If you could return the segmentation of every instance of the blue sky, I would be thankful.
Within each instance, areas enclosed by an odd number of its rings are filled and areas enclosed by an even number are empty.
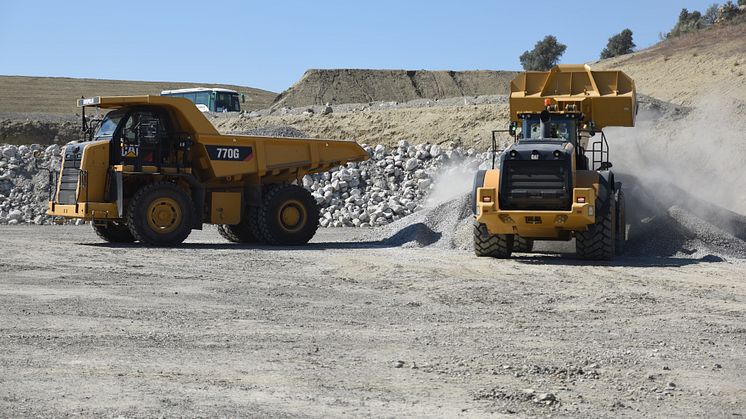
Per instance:
[[[569,47],[561,60],[566,63],[595,60],[610,36],[629,27],[639,48],[658,42],[658,36],[673,26],[682,7],[704,11],[713,0],[630,0],[621,2],[565,0],[561,1],[531,0],[526,2],[474,0],[448,1],[391,0],[359,1],[350,0],[276,1],[63,1],[1,0],[0,5],[0,74],[14,75],[85,77],[111,79],[226,83],[256,87],[279,92],[290,86],[309,68],[371,68],[448,70],[493,69],[519,70],[518,56],[548,34],[552,34]]]

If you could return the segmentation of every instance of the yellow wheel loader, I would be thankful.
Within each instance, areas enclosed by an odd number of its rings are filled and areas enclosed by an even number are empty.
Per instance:
[[[97,234],[105,241],[119,243],[139,242],[146,245],[169,246],[183,242],[193,229],[201,229],[205,223],[218,225],[218,232],[229,241],[268,243],[274,245],[299,245],[308,242],[314,235],[318,226],[319,211],[315,201],[308,191],[298,185],[303,175],[325,171],[348,162],[368,159],[367,153],[355,142],[237,135],[221,135],[191,101],[183,98],[155,96],[87,97],[79,100],[85,140],[65,146],[60,170],[54,180],[47,212],[51,216],[89,220]],[[110,111],[101,120],[88,120],[84,114],[88,106]]]
[[[479,171],[475,178],[473,191],[474,231],[474,247],[476,255],[507,258],[514,252],[530,252],[535,240],[576,240],[577,257],[596,260],[609,260],[622,251],[626,238],[625,206],[621,183],[616,182],[609,159],[609,149],[603,129],[609,126],[634,126],[637,109],[634,81],[621,71],[593,71],[586,65],[559,65],[547,72],[527,72],[519,75],[511,82],[510,103],[511,122],[508,130],[515,143],[498,154],[496,134],[503,130],[492,131],[492,169]]]

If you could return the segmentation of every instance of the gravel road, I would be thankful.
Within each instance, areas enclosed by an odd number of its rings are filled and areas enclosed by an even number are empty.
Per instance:
[[[376,417],[521,415],[586,416],[729,416],[746,412],[746,260],[713,258],[695,259],[626,257],[609,264],[591,264],[550,255],[519,254],[513,261],[478,259],[469,252],[449,249],[390,247],[360,240],[352,229],[323,229],[310,246],[294,249],[240,246],[221,241],[213,229],[193,233],[186,245],[172,250],[101,244],[89,228],[70,226],[1,226],[0,231],[0,377],[0,410],[3,416],[257,416],[290,417],[370,416]]]

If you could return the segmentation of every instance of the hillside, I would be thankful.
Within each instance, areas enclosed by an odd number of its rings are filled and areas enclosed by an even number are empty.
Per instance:
[[[114,95],[159,94],[162,90],[183,88],[200,86],[205,87],[221,87],[235,90],[246,95],[246,103],[242,104],[243,108],[248,110],[267,108],[275,98],[276,93],[249,87],[218,84],[179,82],[155,82],[49,77],[0,76],[0,113],[41,113],[65,115],[72,115],[76,112],[75,99],[81,96]]]
[[[424,71],[339,69],[308,70],[298,82],[277,97],[272,107],[292,107],[327,104],[360,103],[383,101],[405,102],[417,99],[440,99],[454,97],[507,94],[510,81],[516,72],[502,71]]]
[[[746,23],[720,26],[663,41],[651,47],[632,54],[599,61],[589,64],[595,69],[620,69],[626,72],[635,80],[638,91],[659,99],[682,105],[692,105],[697,98],[708,95],[723,95],[742,101],[746,100]]]

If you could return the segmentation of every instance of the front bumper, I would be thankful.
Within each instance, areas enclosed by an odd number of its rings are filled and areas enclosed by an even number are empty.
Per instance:
[[[586,231],[588,226],[595,223],[595,194],[593,189],[587,188],[576,188],[573,192],[573,203],[569,211],[502,210],[498,209],[496,189],[492,188],[477,188],[477,209],[476,222],[485,224],[490,234],[517,234],[523,237],[541,239],[558,239],[563,231]],[[581,198],[585,199],[583,203],[576,202]]]
[[[85,220],[118,219],[118,212],[116,203],[107,203],[91,202],[75,204],[60,204],[49,201],[48,206],[47,215],[55,217],[76,218]]]

